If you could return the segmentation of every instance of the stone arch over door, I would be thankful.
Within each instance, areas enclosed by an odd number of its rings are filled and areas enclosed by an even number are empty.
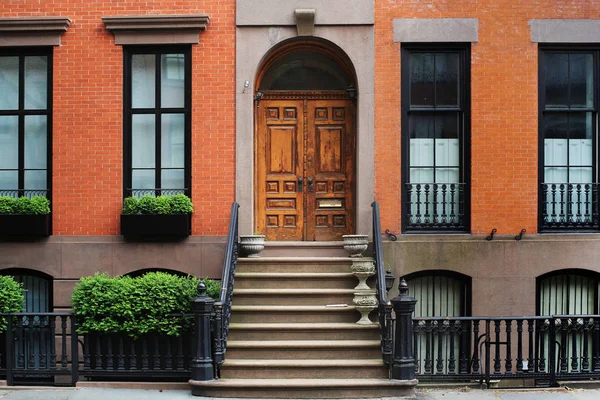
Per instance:
[[[254,112],[255,80],[264,57],[271,50],[285,40],[298,37],[294,16],[295,9],[305,8],[304,1],[264,2],[251,0],[237,0],[236,53],[236,199],[240,205],[240,234],[253,233],[255,217],[254,196],[256,188],[254,173]],[[350,0],[346,9],[325,0],[313,0],[310,5],[316,9],[314,36],[332,43],[340,48],[349,58],[356,72],[356,85],[358,90],[356,124],[356,146],[357,150],[356,169],[355,232],[360,233],[371,233],[371,203],[374,198],[374,39],[373,20],[373,2],[368,0]]]

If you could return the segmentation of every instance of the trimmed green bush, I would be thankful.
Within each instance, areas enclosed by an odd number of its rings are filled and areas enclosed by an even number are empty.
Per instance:
[[[145,195],[140,198],[132,197],[128,197],[124,199],[122,213],[125,214],[161,214],[165,215],[174,214],[191,214],[193,211],[193,205],[189,197],[183,194],[179,194],[175,195],[167,195],[159,196]]]
[[[15,214],[38,215],[48,214],[51,212],[50,207],[50,201],[46,198],[42,196],[35,196],[30,198],[26,197],[21,197],[17,198],[8,196],[0,196],[0,214]]]
[[[5,313],[20,312],[23,310],[24,298],[24,290],[22,284],[14,280],[12,276],[0,276],[0,314]],[[5,318],[0,318],[0,332],[4,331],[7,327],[7,322]]]
[[[124,333],[135,338],[148,333],[176,335],[191,326],[193,319],[171,314],[177,313],[189,313],[191,309],[191,300],[198,295],[197,288],[199,279],[190,276],[182,277],[162,272],[151,272],[138,277],[118,276],[110,279],[106,273],[82,278],[75,288],[72,297],[73,309],[78,318],[79,324],[78,332],[82,334],[95,332],[110,333]],[[219,288],[216,295],[220,292],[220,284],[214,281],[208,280],[206,285],[214,289],[208,295],[215,295],[215,285]]]

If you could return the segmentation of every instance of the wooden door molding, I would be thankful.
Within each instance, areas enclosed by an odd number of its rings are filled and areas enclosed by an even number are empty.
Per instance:
[[[256,109],[255,142],[255,230],[266,235],[268,240],[341,240],[341,235],[354,233],[355,203],[354,197],[355,179],[355,137],[354,108],[346,92],[278,92],[271,91],[264,95]]]

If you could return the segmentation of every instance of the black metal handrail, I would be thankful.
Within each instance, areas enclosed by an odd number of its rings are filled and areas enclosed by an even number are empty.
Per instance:
[[[392,317],[392,307],[387,298],[387,294],[385,278],[385,267],[383,257],[383,251],[381,233],[379,207],[378,202],[372,202],[372,225],[373,245],[372,252],[375,262],[376,292],[378,303],[378,309],[380,333],[382,357],[384,362],[389,365],[392,363],[393,324]]]
[[[238,256],[238,215],[239,203],[233,202],[231,210],[229,228],[223,267],[220,298],[214,305],[213,309],[212,322],[213,360],[216,366],[222,364],[225,360],[226,347],[231,313],[232,295]]]

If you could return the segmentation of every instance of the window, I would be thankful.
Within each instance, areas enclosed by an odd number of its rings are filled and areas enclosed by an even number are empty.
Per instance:
[[[125,130],[125,196],[160,195],[169,195],[181,193],[190,196],[191,164],[190,142],[191,134],[191,57],[189,47],[147,48],[125,48]]]
[[[600,227],[598,221],[598,193],[596,163],[597,87],[598,52],[589,50],[575,51],[563,51],[545,50],[540,53],[540,178],[541,182],[540,201],[540,230],[590,229],[595,231]]]
[[[404,47],[402,55],[402,119],[404,174],[403,231],[468,231],[468,217],[465,212],[468,208],[468,138],[470,114],[469,99],[469,48],[447,45],[442,48],[422,48]]]
[[[24,196],[49,196],[50,183],[51,115],[52,48],[33,48],[25,50],[17,50],[3,49],[0,54],[0,195],[17,197]]]

